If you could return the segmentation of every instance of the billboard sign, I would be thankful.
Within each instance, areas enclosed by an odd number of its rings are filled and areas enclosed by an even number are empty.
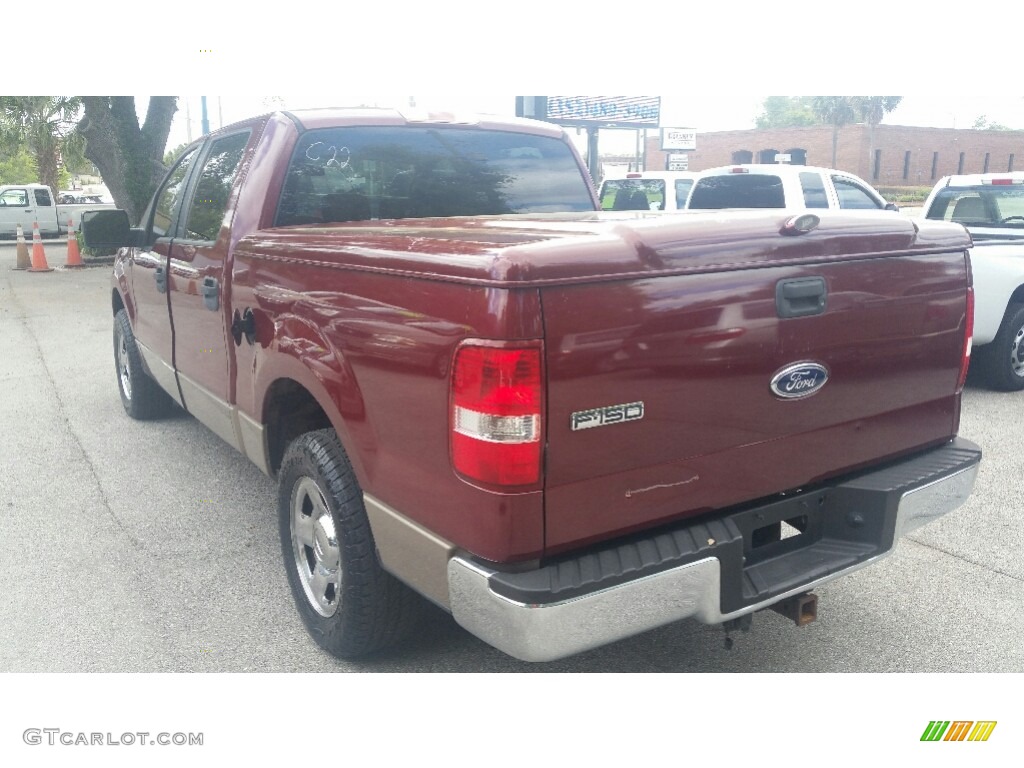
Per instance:
[[[650,128],[659,126],[660,114],[660,97],[634,96],[554,96],[536,97],[517,97],[517,115],[539,119],[563,125],[633,128]]]
[[[687,128],[662,128],[661,135],[661,149],[664,151],[691,151],[696,150],[696,130]]]

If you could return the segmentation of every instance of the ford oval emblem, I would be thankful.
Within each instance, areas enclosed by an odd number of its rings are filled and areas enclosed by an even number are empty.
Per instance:
[[[771,381],[770,387],[774,394],[783,399],[798,399],[810,396],[821,390],[828,380],[829,376],[828,371],[823,365],[811,362],[801,362],[786,367],[775,374]]]

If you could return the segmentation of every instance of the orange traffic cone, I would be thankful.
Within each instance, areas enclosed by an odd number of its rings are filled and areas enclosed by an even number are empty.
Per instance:
[[[65,268],[71,268],[84,267],[80,254],[75,230],[72,217],[69,217],[68,224],[68,243],[67,258]]]
[[[30,260],[28,248],[25,239],[22,225],[19,223],[16,230],[17,234],[17,247],[16,245],[17,261],[14,269],[19,270],[27,270],[30,266]]]
[[[33,272],[43,272],[54,271],[48,265],[42,243],[38,222],[34,220],[33,227],[33,244],[31,260],[32,260],[32,267],[26,271]]]

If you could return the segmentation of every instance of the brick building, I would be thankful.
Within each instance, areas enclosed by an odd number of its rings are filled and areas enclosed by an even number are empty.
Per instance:
[[[1024,131],[956,129],[879,125],[874,128],[873,152],[867,124],[856,124],[840,128],[835,167],[855,174],[877,186],[926,186],[949,174],[1024,170]],[[791,154],[791,163],[827,167],[832,165],[832,126],[813,126],[782,129],[762,129],[701,133],[697,137],[697,149],[689,153],[689,170],[694,171],[732,163],[773,162],[776,154]],[[660,151],[660,135],[648,137],[646,144],[645,166],[649,171],[666,169],[667,153]]]

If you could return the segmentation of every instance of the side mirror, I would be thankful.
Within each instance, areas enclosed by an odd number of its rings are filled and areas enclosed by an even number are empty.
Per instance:
[[[105,248],[138,247],[145,245],[145,230],[130,227],[127,212],[120,209],[90,211],[83,213],[81,226],[86,246],[92,248]]]
[[[893,211],[899,211],[899,207],[894,203],[890,203],[892,202],[886,204],[884,210]]]

